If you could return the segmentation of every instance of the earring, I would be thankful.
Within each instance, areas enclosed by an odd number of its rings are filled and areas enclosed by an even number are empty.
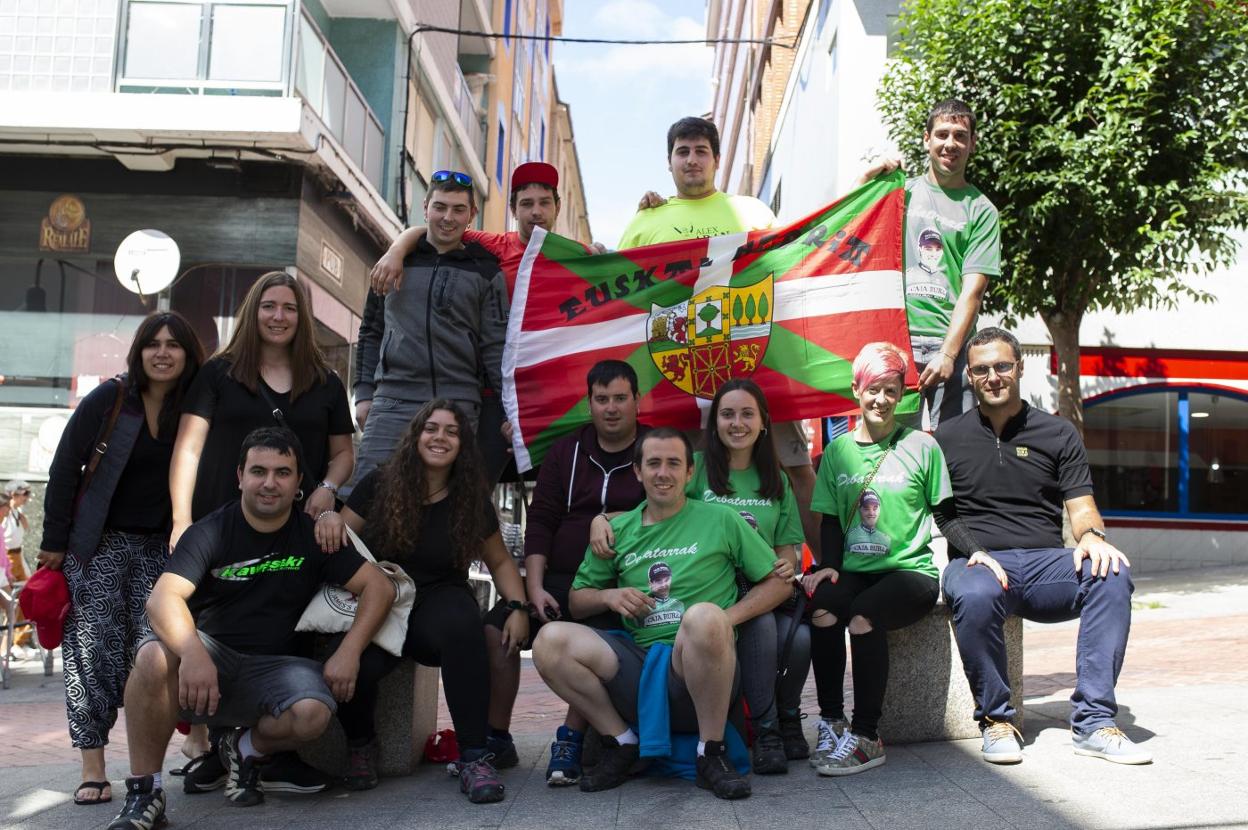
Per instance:
[[[296,501],[302,501],[304,498],[304,492],[301,488],[296,491],[296,495],[295,497]]]
[[[766,427],[762,427],[760,431],[760,435],[765,437],[768,433],[768,429]]]

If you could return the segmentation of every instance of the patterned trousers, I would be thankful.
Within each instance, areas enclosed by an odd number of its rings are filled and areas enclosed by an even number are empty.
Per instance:
[[[65,556],[63,568],[71,594],[71,610],[66,619],[62,645],[68,724],[73,747],[82,749],[105,747],[124,698],[124,689],[138,644],[150,629],[144,606],[157,578],[163,571],[168,555],[167,536],[135,534],[106,529],[93,558],[85,565],[71,554]]]

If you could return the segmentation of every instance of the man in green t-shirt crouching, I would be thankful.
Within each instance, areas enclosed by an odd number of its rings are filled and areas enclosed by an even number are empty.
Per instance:
[[[729,708],[737,686],[734,627],[781,604],[792,592],[785,575],[775,570],[775,553],[731,507],[687,500],[684,492],[693,474],[692,448],[683,432],[660,427],[648,433],[638,444],[633,468],[647,496],[640,506],[611,520],[616,556],[601,560],[588,551],[571,587],[571,614],[579,619],[608,611],[620,614],[627,632],[603,632],[576,623],[552,622],[543,627],[533,646],[534,665],[550,688],[589,720],[602,737],[602,759],[579,780],[582,791],[604,790],[623,784],[639,757],[639,737],[628,723],[638,723],[639,683],[649,649],[659,642],[672,646],[666,689],[672,730],[698,733],[697,784],[723,798],[748,797],[751,784],[728,761],[723,740]],[[738,600],[735,573],[739,568],[755,586]]]

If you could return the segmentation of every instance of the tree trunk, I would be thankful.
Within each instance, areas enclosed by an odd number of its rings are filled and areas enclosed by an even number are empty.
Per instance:
[[[1053,340],[1057,362],[1058,414],[1072,422],[1082,437],[1083,431],[1083,412],[1080,382],[1080,355],[1079,332],[1083,314],[1082,310],[1065,310],[1040,314]]]

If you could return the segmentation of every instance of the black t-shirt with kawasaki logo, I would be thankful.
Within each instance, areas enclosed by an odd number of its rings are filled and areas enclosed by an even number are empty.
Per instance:
[[[237,500],[217,510],[192,525],[180,539],[165,571],[184,577],[198,587],[187,603],[199,629],[231,648],[246,654],[299,654],[295,626],[310,600],[323,583],[342,585],[350,580],[365,561],[351,546],[327,556],[315,542],[313,520],[303,512],[294,509],[286,526],[273,533],[259,533],[248,524]]]

